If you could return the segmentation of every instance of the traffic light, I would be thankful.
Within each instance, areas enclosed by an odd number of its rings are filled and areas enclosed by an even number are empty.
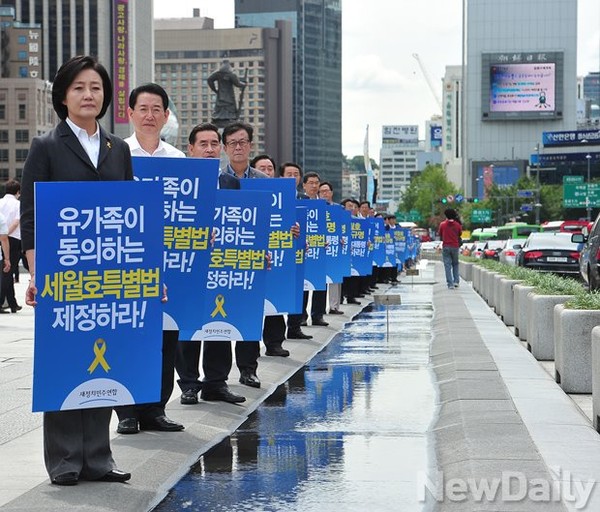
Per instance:
[[[469,198],[468,197],[467,202],[472,203],[479,203],[479,198],[477,197],[473,197],[475,198]]]
[[[441,198],[440,200],[442,204],[446,204],[448,203],[448,199],[445,197]]]

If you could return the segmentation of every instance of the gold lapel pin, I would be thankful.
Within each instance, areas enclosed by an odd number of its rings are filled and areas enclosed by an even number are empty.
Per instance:
[[[106,145],[109,150],[112,149],[112,145],[110,141],[107,141]]]

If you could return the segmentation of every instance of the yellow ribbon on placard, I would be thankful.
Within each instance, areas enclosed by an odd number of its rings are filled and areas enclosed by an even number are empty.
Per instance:
[[[214,318],[217,314],[221,314],[223,318],[224,317],[228,316],[227,315],[223,307],[225,302],[225,299],[223,295],[219,294],[220,295],[217,295],[215,299],[215,303],[216,307],[215,308],[212,312],[210,316]]]
[[[95,358],[89,367],[88,371],[91,375],[98,365],[100,365],[107,372],[111,369],[107,362],[104,356],[107,348],[107,344],[103,339],[99,338],[94,342],[93,349]]]

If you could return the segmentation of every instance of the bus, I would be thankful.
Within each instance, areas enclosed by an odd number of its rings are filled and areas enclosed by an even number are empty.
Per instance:
[[[530,233],[535,232],[539,232],[543,230],[540,225],[521,223],[509,223],[505,225],[497,228],[497,239],[501,240],[505,240],[519,238],[523,239],[528,237]]]
[[[472,231],[470,238],[471,242],[484,241],[492,239],[496,239],[497,235],[497,228],[493,227],[488,228],[477,228]]]

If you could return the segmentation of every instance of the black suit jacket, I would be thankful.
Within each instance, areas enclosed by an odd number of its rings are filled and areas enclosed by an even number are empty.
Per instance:
[[[239,179],[229,174],[221,172],[219,175],[219,189],[240,189],[240,184]]]
[[[92,163],[79,141],[66,122],[62,120],[57,127],[42,136],[33,139],[23,170],[21,189],[21,223],[22,247],[24,251],[34,248],[34,183],[38,181],[98,181],[133,180],[133,173],[129,146],[121,139],[100,128],[100,146],[97,169]]]

